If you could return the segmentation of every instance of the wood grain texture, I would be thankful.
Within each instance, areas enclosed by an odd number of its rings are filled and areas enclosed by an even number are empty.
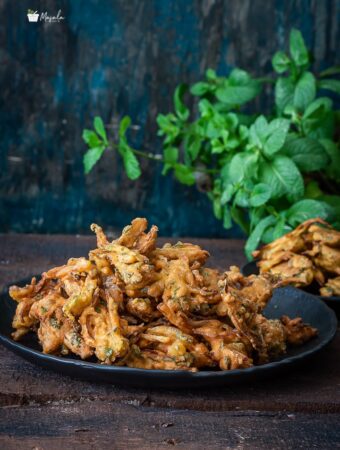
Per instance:
[[[57,450],[62,448],[83,449],[100,449],[105,448],[121,450],[136,448],[148,450],[162,448],[195,449],[265,449],[331,449],[338,448],[340,437],[339,421],[340,415],[336,414],[318,416],[309,414],[238,412],[221,413],[217,412],[199,412],[155,409],[128,405],[113,405],[108,402],[89,402],[85,400],[76,404],[70,403],[62,406],[59,402],[45,406],[33,405],[17,408],[7,408],[2,410],[0,428],[0,445],[7,450],[26,448]]]
[[[90,401],[98,400],[122,405],[127,404],[152,408],[170,408],[212,412],[213,411],[285,411],[293,413],[340,413],[340,390],[339,386],[340,366],[339,360],[336,356],[340,348],[340,338],[339,333],[336,340],[321,354],[299,368],[295,368],[290,372],[281,374],[276,378],[271,378],[261,381],[215,389],[189,389],[177,391],[169,389],[153,389],[151,385],[141,389],[88,382],[60,375],[53,372],[41,369],[13,354],[2,347],[0,351],[0,407],[15,407],[32,404],[45,405],[55,402],[62,404],[73,403],[86,399]]]
[[[325,449],[338,448],[340,440],[339,422],[340,418],[340,360],[338,356],[340,349],[340,332],[336,339],[318,356],[290,372],[266,380],[216,389],[182,390],[144,388],[140,389],[104,384],[86,382],[41,369],[17,356],[0,346],[0,447],[9,450],[20,448],[49,449],[95,449],[99,448],[128,449],[137,447],[141,449],[175,448],[184,449],[308,449],[312,448]],[[94,238],[79,236],[0,235],[0,289],[16,280],[42,271],[53,265],[63,263],[68,257],[85,255],[94,244]],[[242,250],[244,242],[240,240],[215,240],[186,238],[198,243],[213,254],[211,264],[224,269],[234,263],[241,265],[245,260]]]
[[[0,119],[2,126],[2,143],[0,151],[0,231],[43,232],[87,232],[92,220],[108,226],[121,227],[136,215],[144,215],[154,222],[163,224],[163,233],[169,235],[191,235],[216,237],[241,236],[236,229],[226,232],[220,223],[214,219],[208,199],[193,188],[188,188],[161,176],[159,168],[152,162],[143,163],[144,176],[138,182],[130,182],[123,173],[121,163],[109,152],[89,177],[85,178],[82,171],[82,157],[86,147],[81,139],[82,129],[90,126],[95,115],[100,114],[115,133],[117,116],[131,115],[136,130],[131,138],[135,145],[156,151],[161,146],[156,134],[155,115],[172,110],[172,92],[179,82],[193,83],[200,78],[208,67],[216,68],[221,75],[226,74],[235,66],[245,68],[256,76],[271,72],[270,58],[276,49],[284,49],[291,26],[301,29],[315,56],[314,67],[316,71],[339,61],[340,19],[340,0],[294,0],[286,1],[264,0],[85,0],[80,9],[78,0],[1,0],[0,7],[3,19],[1,28],[0,77],[2,84]],[[65,21],[58,24],[28,23],[26,16],[27,8],[54,14],[61,8]],[[260,102],[268,110],[269,104],[266,94]],[[253,107],[257,112],[261,104],[257,101]]]

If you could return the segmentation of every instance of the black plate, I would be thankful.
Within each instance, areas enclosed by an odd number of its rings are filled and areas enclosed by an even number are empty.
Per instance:
[[[272,299],[265,311],[265,315],[269,318],[278,318],[285,314],[293,317],[300,316],[306,322],[319,329],[318,337],[299,347],[290,349],[286,355],[280,359],[267,364],[246,369],[227,371],[202,371],[194,373],[183,371],[149,370],[110,366],[100,364],[69,357],[61,357],[43,354],[34,334],[28,335],[19,343],[12,340],[10,335],[12,331],[11,323],[16,304],[5,291],[0,297],[1,306],[0,323],[0,342],[14,352],[26,359],[38,365],[61,373],[96,382],[100,381],[146,387],[157,387],[178,388],[225,385],[237,382],[253,381],[286,369],[318,352],[330,342],[336,333],[337,322],[335,314],[319,299],[295,288],[287,287],[276,290]],[[14,284],[23,285],[31,281],[24,280]]]
[[[340,296],[330,296],[328,297],[319,295],[318,290],[313,287],[309,288],[308,286],[306,289],[298,288],[298,289],[313,295],[316,296],[324,301],[330,306],[333,308],[335,306],[338,308],[340,305]],[[256,261],[251,261],[243,266],[241,270],[241,271],[244,276],[248,276],[252,274],[259,274],[259,269],[257,266]]]

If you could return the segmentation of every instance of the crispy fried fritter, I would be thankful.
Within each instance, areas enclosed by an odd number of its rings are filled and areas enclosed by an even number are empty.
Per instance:
[[[100,361],[110,364],[116,360],[116,358],[124,356],[128,350],[129,346],[129,340],[123,336],[117,310],[117,305],[111,303],[110,308],[104,306],[94,307],[90,306],[85,309],[79,319],[79,322],[81,326],[81,333],[85,342],[89,347],[94,349],[95,354]]]
[[[326,297],[333,296],[340,296],[340,276],[339,276],[335,278],[330,278],[326,283],[320,290],[321,295]]]
[[[151,299],[147,297],[142,298],[128,298],[125,305],[126,310],[131,314],[144,322],[149,322],[161,316],[160,315],[159,311],[155,308]]]
[[[314,259],[316,266],[322,270],[327,273],[327,272],[333,274],[340,275],[340,248],[334,248],[324,244],[318,247],[318,252]]]
[[[148,328],[140,337],[139,346],[141,349],[146,348],[151,348],[162,352],[168,357],[172,358],[175,362],[181,366],[193,366],[198,368],[212,366],[213,362],[209,354],[207,347],[202,343],[197,342],[195,338],[188,334],[184,333],[178,329],[172,326],[162,325]]]
[[[96,267],[87,259],[83,257],[79,258],[73,258],[69,259],[66,265],[58,267],[51,269],[43,275],[47,278],[54,279],[61,279],[73,273],[77,274],[88,273]]]
[[[169,244],[165,244],[162,248],[157,248],[151,255],[151,259],[158,259],[162,257],[168,260],[181,260],[186,257],[190,264],[199,263],[199,265],[203,265],[206,261],[210,254],[207,251],[203,250],[197,245],[192,244],[188,243],[182,243],[180,241],[173,245]]]
[[[295,253],[299,253],[303,250],[305,246],[305,242],[303,236],[307,229],[309,225],[315,222],[314,218],[312,221],[307,221],[299,225],[296,229],[289,233],[288,233],[263,247],[259,250],[253,252],[254,258],[258,258],[262,260],[270,260],[277,253],[282,251]]]
[[[241,275],[238,268],[232,266],[230,271],[225,273],[225,278],[220,283],[222,301],[218,306],[217,314],[229,317],[236,330],[250,342],[257,355],[258,361],[261,363],[267,362],[270,358],[278,356],[286,351],[285,334],[281,322],[274,320],[267,320],[261,313],[270,299],[272,295],[273,288],[278,281],[265,275],[261,276],[256,276],[252,275],[246,278]]]
[[[282,316],[281,321],[284,327],[286,336],[286,340],[288,344],[298,346],[296,345],[301,345],[317,335],[317,329],[312,327],[308,324],[304,324],[301,318],[297,318],[291,319],[287,316]]]
[[[340,275],[340,232],[334,229],[324,221],[320,219],[311,219],[301,224],[294,230],[271,243],[254,252],[253,256],[260,259],[257,263],[261,273],[269,273],[281,276],[283,284],[291,284],[297,287],[305,287],[311,285],[315,280],[320,287],[321,296],[332,290],[327,288],[328,284],[327,280],[331,278],[335,275]]]
[[[95,256],[103,257],[109,261],[110,265],[114,267],[126,285],[137,285],[142,283],[145,276],[152,271],[148,258],[134,250],[128,248],[118,244],[112,243],[100,249],[94,250],[90,252],[90,259],[94,259]]]
[[[118,239],[112,242],[127,248],[137,250],[141,254],[146,255],[150,252],[155,249],[158,232],[158,228],[153,225],[148,233],[144,233],[148,225],[146,218],[136,218],[127,226],[123,229],[122,234]],[[96,224],[91,224],[91,230],[94,231],[97,237],[97,246],[100,248],[105,248],[109,243],[101,227]]]
[[[211,347],[211,356],[219,365],[222,370],[230,370],[251,367],[253,363],[251,356],[251,349],[249,345],[249,341],[245,338],[242,338],[238,332],[230,326],[218,320],[212,320],[192,321],[190,322],[192,327],[193,333],[202,337]]]
[[[91,304],[98,282],[96,278],[93,278],[88,275],[81,286],[80,290],[76,289],[70,291],[69,297],[63,306],[63,310],[66,315],[70,318],[79,317],[85,308]]]
[[[303,255],[297,255],[293,253],[285,252],[285,257],[282,262],[275,264],[273,261],[273,265],[270,270],[269,273],[280,276],[283,274],[283,282],[286,284],[293,284],[297,287],[304,286],[308,286],[313,281],[315,274],[315,268],[311,260]],[[267,272],[263,269],[264,265],[261,266],[259,262],[259,267],[261,267],[261,273],[265,273]]]
[[[135,218],[131,223],[131,225],[124,227],[121,237],[117,241],[118,244],[125,246],[128,248],[136,249],[141,254],[147,255],[150,252],[155,249],[156,245],[156,241],[158,234],[158,228],[153,225],[148,233],[144,233],[147,228],[148,224],[146,218]]]
[[[220,282],[223,310],[223,315],[229,317],[233,325],[240,334],[250,341],[253,348],[258,352],[260,361],[266,361],[268,358],[264,340],[260,328],[256,319],[261,310],[260,305],[250,299],[249,296],[242,294],[242,285],[238,288],[233,286],[228,286],[228,271],[226,274],[226,279],[222,282]]]
[[[146,219],[136,218],[129,227],[125,227],[120,237],[110,243],[99,225],[90,226],[97,236],[97,248],[91,251],[88,258],[71,258],[66,265],[54,268],[43,274],[39,283],[33,278],[31,284],[21,288],[16,286],[10,287],[10,295],[17,303],[16,313],[13,319],[14,339],[19,339],[30,331],[36,332],[44,352],[65,355],[72,353],[83,359],[88,359],[94,355],[101,363],[148,369],[183,370],[195,371],[210,368],[229,370],[251,367],[254,363],[263,363],[284,353],[288,344],[298,344],[315,336],[315,330],[302,323],[301,319],[268,320],[261,313],[271,297],[273,288],[282,282],[273,274],[243,277],[236,266],[223,274],[214,269],[202,267],[210,254],[197,245],[179,243],[156,248],[157,227],[153,226],[147,233],[148,225]],[[319,233],[317,245],[334,247],[338,242],[326,234]],[[288,260],[281,253],[276,261],[287,265]],[[319,252],[320,263],[325,264],[324,254]],[[321,240],[328,238],[327,244]]]
[[[36,319],[30,316],[30,311],[35,302],[34,298],[27,298],[21,301],[17,306],[15,314],[12,321],[12,327],[17,330],[13,335],[13,339],[17,340],[30,331],[31,328],[37,323]]]
[[[225,272],[224,279],[220,281],[220,287],[228,288],[228,292],[237,292],[238,297],[242,296],[246,299],[256,304],[259,312],[263,310],[270,299],[272,295],[273,289],[275,286],[280,284],[280,280],[268,275],[257,276],[253,275],[246,277],[243,276],[238,268],[234,266],[231,266],[229,271]],[[220,315],[223,315],[223,294],[222,298],[220,311]],[[218,309],[217,313],[219,313]]]

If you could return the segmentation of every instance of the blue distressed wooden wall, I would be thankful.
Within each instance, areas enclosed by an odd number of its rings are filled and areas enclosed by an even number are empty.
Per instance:
[[[130,182],[124,175],[120,164],[112,154],[107,153],[96,169],[86,178],[83,173],[82,158],[85,148],[81,138],[82,128],[91,126],[92,118],[99,113],[107,124],[114,124],[116,116],[129,114],[139,128],[134,138],[136,145],[154,149],[159,148],[160,142],[156,137],[155,115],[171,108],[171,95],[178,82],[193,82],[201,77],[207,67],[216,67],[221,75],[237,65],[259,75],[271,70],[270,58],[276,49],[284,47],[291,26],[301,29],[316,58],[314,69],[318,70],[339,60],[340,19],[340,3],[336,0],[71,0],[2,0],[1,5],[0,52],[1,101],[0,200],[0,231],[33,232],[87,232],[89,224],[94,221],[110,227],[120,227],[135,216],[145,216],[160,226],[162,235],[230,236],[238,234],[237,230],[226,232],[213,217],[208,199],[194,189],[184,187],[168,177],[164,178],[154,163],[143,163],[144,176],[138,182]],[[28,23],[26,13],[28,8],[55,14],[61,8],[65,21],[61,23]]]

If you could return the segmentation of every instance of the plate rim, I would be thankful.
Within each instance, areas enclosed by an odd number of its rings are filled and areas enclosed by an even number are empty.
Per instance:
[[[305,295],[310,298],[310,301],[318,302],[328,315],[330,323],[330,327],[324,339],[317,345],[308,350],[298,354],[289,356],[260,365],[253,366],[248,368],[228,370],[227,371],[219,370],[199,370],[196,372],[181,370],[147,369],[102,364],[97,362],[91,362],[84,360],[73,359],[44,353],[19,342],[15,341],[0,331],[0,343],[10,350],[27,360],[29,356],[39,361],[57,364],[62,367],[69,367],[76,366],[86,373],[86,369],[93,370],[99,373],[109,374],[112,373],[118,374],[141,375],[148,378],[160,377],[161,379],[166,378],[193,380],[197,380],[206,378],[210,380],[230,377],[234,378],[239,376],[241,380],[245,376],[253,374],[264,374],[274,369],[283,369],[310,357],[320,352],[324,347],[328,346],[335,336],[337,331],[338,321],[336,315],[333,310],[326,305],[318,296],[300,290]],[[30,281],[32,277],[27,277],[14,283],[19,285]],[[8,284],[0,293],[0,298],[4,296],[8,296]],[[285,289],[297,289],[288,285]]]

